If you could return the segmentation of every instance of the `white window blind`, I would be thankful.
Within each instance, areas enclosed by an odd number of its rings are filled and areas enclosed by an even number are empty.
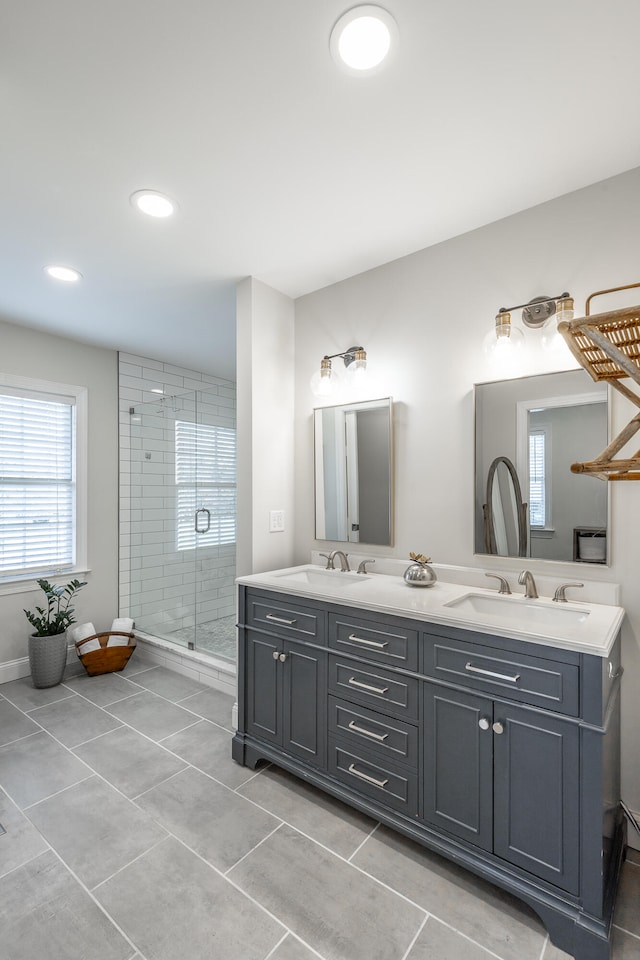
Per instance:
[[[181,550],[235,543],[236,535],[236,430],[229,427],[176,421],[175,434],[177,500],[177,549]],[[195,528],[196,511],[205,511],[198,514],[198,527],[205,532],[198,533]]]
[[[534,527],[544,527],[546,522],[546,435],[544,431],[529,433],[529,503],[530,525]]]
[[[51,398],[45,395],[37,398],[26,391],[9,389],[0,386],[0,578],[11,578],[26,574],[52,572],[73,567],[75,560],[75,408],[73,398]]]

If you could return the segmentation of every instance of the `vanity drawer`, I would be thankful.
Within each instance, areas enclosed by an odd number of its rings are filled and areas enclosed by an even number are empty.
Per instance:
[[[386,757],[416,767],[418,760],[418,731],[417,727],[397,719],[390,718],[364,707],[329,696],[329,736],[340,736],[344,744],[350,744],[353,751],[366,747],[382,759]]]
[[[412,720],[417,720],[418,712],[418,684],[415,678],[399,676],[375,667],[359,667],[335,657],[330,657],[329,684],[330,691],[353,702],[368,704],[375,710]]]
[[[329,646],[345,653],[352,653],[373,661],[384,662],[416,671],[418,664],[418,651],[417,630],[404,628],[402,622],[393,626],[369,621],[355,617],[345,617],[333,613],[329,617]]]
[[[353,751],[332,738],[329,745],[329,773],[348,786],[366,796],[395,809],[409,816],[416,816],[418,808],[418,780],[417,773],[400,767],[395,767],[386,760],[377,761],[369,758],[365,751]]]
[[[247,591],[246,604],[246,622],[248,626],[259,628],[281,636],[301,639],[326,644],[326,615],[324,611],[298,604],[289,597],[284,597],[280,600]]]
[[[436,637],[427,637],[425,647],[425,673],[434,678],[463,684],[467,687],[489,693],[508,697],[513,700],[538,706],[576,717],[579,711],[579,669],[577,665],[521,654],[516,654],[487,646],[467,642]]]

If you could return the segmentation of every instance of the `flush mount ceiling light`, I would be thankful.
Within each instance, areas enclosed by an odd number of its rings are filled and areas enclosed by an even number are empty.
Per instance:
[[[43,268],[46,274],[50,277],[54,279],[68,283],[74,283],[79,281],[82,277],[81,273],[73,268],[59,265],[48,265]]]
[[[156,191],[150,190],[140,190],[133,193],[129,199],[132,205],[146,215],[157,218],[165,218],[170,216],[175,212],[176,206],[175,202],[165,195]]]
[[[370,73],[380,66],[388,57],[396,44],[398,33],[397,26],[392,16],[384,9],[375,5],[361,5],[351,9],[341,16],[334,26],[330,38],[330,50],[336,63],[350,72],[361,75]]]

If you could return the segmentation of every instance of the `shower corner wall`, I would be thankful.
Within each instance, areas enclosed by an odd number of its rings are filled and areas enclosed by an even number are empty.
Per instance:
[[[133,617],[137,631],[156,646],[165,644],[202,662],[208,657],[228,674],[236,662],[235,598],[235,383],[168,364],[121,353],[119,357],[120,493],[120,615]],[[225,462],[228,472],[233,458],[233,483],[212,484],[198,483],[198,476],[207,475],[207,458],[202,469],[194,466],[196,483],[178,486],[176,475],[177,456],[189,473],[193,452],[205,447],[212,433],[228,445]],[[193,524],[194,507],[210,514],[208,529],[197,535]]]

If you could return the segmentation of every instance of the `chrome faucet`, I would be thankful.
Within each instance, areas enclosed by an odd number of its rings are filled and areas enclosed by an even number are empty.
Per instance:
[[[334,550],[329,554],[327,567],[330,569],[335,569],[335,560],[337,556],[340,560],[340,568],[341,572],[346,572],[350,571],[348,560],[348,555],[341,550]]]
[[[327,563],[325,569],[330,570],[334,570],[335,568],[334,562],[337,556],[340,558],[340,568],[341,572],[349,572],[350,569],[347,557],[349,555],[340,550],[334,550],[329,554],[320,553],[320,556],[326,559]]]
[[[532,574],[529,570],[524,570],[519,576],[518,583],[525,586],[525,598],[530,599],[538,598],[538,594],[534,578]]]

